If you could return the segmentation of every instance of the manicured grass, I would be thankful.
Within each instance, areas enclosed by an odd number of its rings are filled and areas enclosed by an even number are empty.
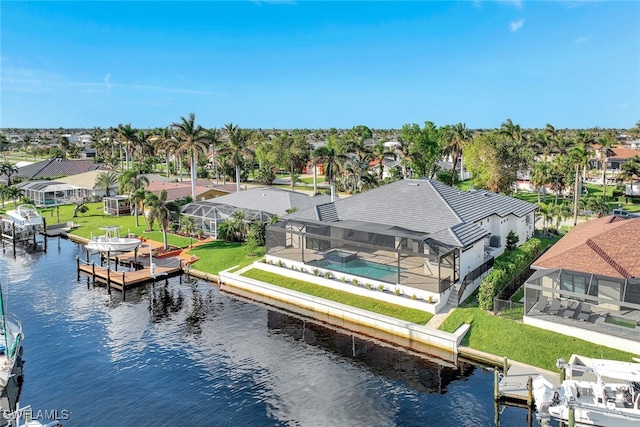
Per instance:
[[[211,274],[217,274],[221,271],[236,266],[243,267],[252,263],[261,257],[264,253],[264,247],[259,247],[254,255],[249,246],[237,243],[232,243],[221,241],[214,241],[205,243],[187,251],[187,254],[196,256],[201,258],[191,265],[194,269]]]
[[[253,269],[244,273],[243,276],[269,283],[275,284],[278,286],[336,302],[340,303],[379,314],[418,324],[425,324],[432,318],[432,314],[419,310],[385,302],[352,294],[348,292],[336,290],[280,275],[257,269]]]
[[[521,362],[556,372],[555,364],[556,360],[562,357],[569,361],[571,354],[578,354],[589,357],[611,359],[631,362],[636,355],[602,346],[547,330],[537,328],[514,321],[490,314],[477,307],[459,307],[446,319],[440,329],[451,333],[464,323],[471,324],[471,328],[463,340],[462,345]]]
[[[308,184],[312,185],[313,183],[313,177],[303,177],[305,178],[300,178],[300,181],[306,184]],[[325,181],[325,177],[320,175],[318,175],[317,178],[317,182],[318,184],[326,182]]]

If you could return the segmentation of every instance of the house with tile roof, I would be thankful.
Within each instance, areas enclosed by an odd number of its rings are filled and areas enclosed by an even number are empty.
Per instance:
[[[410,179],[395,182],[343,199],[319,205],[287,215],[267,229],[267,260],[274,264],[284,264],[295,269],[318,269],[320,273],[343,279],[347,282],[367,283],[373,287],[386,289],[434,302],[431,308],[434,312],[444,306],[449,299],[455,306],[475,290],[484,274],[492,267],[494,258],[505,250],[507,236],[511,230],[518,236],[520,245],[534,234],[536,204],[485,191],[461,191],[434,180],[424,179]]]
[[[535,272],[525,283],[525,323],[596,343],[640,354],[640,255],[640,218],[626,218],[621,216],[612,215],[579,224],[531,265]]]

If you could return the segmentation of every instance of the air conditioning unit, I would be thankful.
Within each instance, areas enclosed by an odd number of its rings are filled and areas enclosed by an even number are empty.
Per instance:
[[[490,241],[490,246],[495,248],[499,248],[501,245],[501,240],[500,236],[491,236]]]

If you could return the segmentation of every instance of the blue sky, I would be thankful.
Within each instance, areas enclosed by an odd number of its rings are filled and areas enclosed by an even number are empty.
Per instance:
[[[399,128],[404,124],[432,121],[437,125],[465,122],[469,128],[495,128],[508,118],[525,128],[544,127],[548,122],[558,128],[633,127],[640,117],[640,1],[515,1],[311,2],[307,1],[159,2],[52,2],[4,1],[0,2],[0,127],[107,127],[129,122],[135,128],[164,127],[193,112],[204,127],[221,127],[230,121],[246,128],[349,128],[361,124],[374,128]]]

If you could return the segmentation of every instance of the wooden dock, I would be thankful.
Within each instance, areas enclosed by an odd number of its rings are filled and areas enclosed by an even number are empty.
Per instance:
[[[154,274],[151,274],[151,269],[146,266],[140,269],[131,271],[119,271],[93,263],[82,262],[77,256],[77,279],[79,279],[82,273],[90,278],[93,284],[100,283],[105,284],[109,292],[113,288],[122,291],[124,297],[126,290],[152,282],[183,274],[182,263],[180,260],[179,265],[174,267],[156,266],[154,270]]]

